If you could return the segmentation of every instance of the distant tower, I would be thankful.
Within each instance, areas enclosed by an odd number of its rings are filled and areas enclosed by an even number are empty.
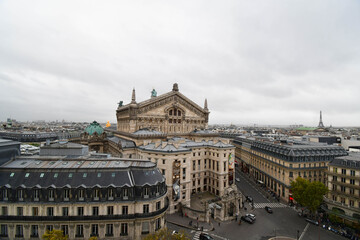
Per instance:
[[[136,104],[135,90],[136,89],[133,89],[132,94],[132,99],[131,104]]]
[[[318,126],[318,128],[325,128],[323,123],[322,120],[322,111],[320,111],[320,120]]]

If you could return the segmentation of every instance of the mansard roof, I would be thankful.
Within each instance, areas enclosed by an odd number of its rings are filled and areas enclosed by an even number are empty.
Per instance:
[[[284,143],[286,144],[279,144],[272,142],[259,141],[252,139],[238,138],[233,142],[243,144],[244,143],[248,145],[253,149],[257,149],[279,154],[286,156],[298,157],[315,156],[343,156],[348,154],[343,147],[334,145],[319,144],[313,143],[293,142],[290,144]]]
[[[126,148],[132,148],[136,147],[135,143],[132,141],[122,138],[115,136],[113,137],[108,137],[108,140],[115,143],[116,144],[120,144],[123,149]]]
[[[174,137],[166,141],[162,141],[157,144],[153,143],[152,143],[145,145],[139,146],[138,148],[142,150],[161,152],[188,152],[192,150],[192,148],[204,147],[223,148],[234,148],[234,146],[230,144],[223,143],[222,141],[215,142],[211,140],[210,141],[206,141],[204,140],[200,142],[198,142],[183,138],[179,137]]]
[[[332,160],[329,164],[331,166],[336,166],[346,168],[360,169],[360,153],[358,152],[349,152],[349,155],[345,156],[336,157],[336,158]]]
[[[13,188],[23,187],[30,188],[38,187],[41,188],[62,188],[66,187],[73,188],[84,187],[88,188],[97,187],[121,187],[128,186],[128,187],[148,185],[155,185],[166,180],[156,167],[155,163],[148,161],[141,160],[105,159],[86,159],[86,160],[79,158],[78,160],[58,159],[54,158],[45,160],[43,159],[32,159],[26,158],[24,159],[17,159],[9,162],[0,167],[0,188],[5,186]]]

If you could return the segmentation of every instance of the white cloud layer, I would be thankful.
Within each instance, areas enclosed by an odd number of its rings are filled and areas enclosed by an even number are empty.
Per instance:
[[[210,123],[261,124],[293,124],[318,125],[319,110],[323,110],[324,125],[345,126],[360,126],[360,2],[356,0],[342,1],[321,0],[309,1],[266,0],[248,1],[243,0],[213,1],[46,1],[0,1],[0,120],[10,117],[20,120],[59,120],[63,119],[77,121],[115,121],[115,110],[119,100],[129,103],[132,89],[135,86],[138,101],[148,99],[153,87],[160,94],[170,91],[174,82],[178,83],[181,92],[202,106],[207,97],[210,110]]]

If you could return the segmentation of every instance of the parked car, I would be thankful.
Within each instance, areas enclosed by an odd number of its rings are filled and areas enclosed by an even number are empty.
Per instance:
[[[205,233],[201,233],[199,237],[199,240],[214,240],[211,236]]]
[[[306,221],[313,224],[317,226],[319,225],[318,221],[317,221],[307,218]]]
[[[273,209],[272,211],[271,207],[267,206],[265,206],[265,210],[269,213],[273,213]]]
[[[256,220],[256,216],[253,214],[249,213],[244,216],[251,218],[254,222]]]
[[[172,235],[178,235],[179,234],[178,231],[174,230],[172,233]]]
[[[243,216],[242,215],[241,220],[246,222],[252,224],[254,223],[254,219],[253,221],[250,217],[246,216]]]
[[[251,202],[253,202],[253,198],[250,196],[246,196],[246,201]]]

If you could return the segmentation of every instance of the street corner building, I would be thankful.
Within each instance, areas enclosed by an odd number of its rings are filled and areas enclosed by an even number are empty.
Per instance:
[[[262,183],[269,189],[275,193],[278,198],[290,203],[294,201],[291,191],[291,184],[297,177],[301,177],[310,181],[317,181],[321,182],[327,186],[327,176],[328,164],[336,157],[344,156],[348,154],[341,146],[313,143],[308,143],[292,141],[288,142],[275,141],[271,141],[260,138],[251,138],[239,137],[231,141],[236,147],[236,157],[242,171],[249,174],[256,180]]]
[[[40,156],[26,157],[19,157],[6,163],[0,167],[0,201],[1,209],[0,222],[1,228],[0,239],[28,239],[41,238],[46,230],[60,229],[71,239],[87,239],[95,235],[100,239],[139,239],[143,236],[162,228],[165,224],[164,216],[168,206],[167,190],[165,179],[155,164],[149,161],[138,159],[123,159],[112,157],[108,154],[88,153],[87,146],[83,146],[73,143],[62,142],[52,145],[48,145],[40,152]]]
[[[228,139],[221,138],[218,134],[207,129],[209,116],[208,102],[205,98],[203,108],[185,96],[179,90],[179,86],[175,82],[171,91],[158,96],[154,88],[149,99],[141,102],[137,102],[135,89],[132,90],[132,99],[130,103],[125,105],[120,101],[116,110],[117,124],[116,129],[105,128],[106,136],[97,126],[95,131],[88,131],[95,128],[88,128],[85,134],[79,139],[80,143],[89,145],[90,149],[110,153],[114,156],[129,158],[147,159],[155,163],[165,178],[170,203],[168,213],[174,213],[184,207],[191,207],[191,195],[199,193],[208,192],[219,198],[226,195],[228,199],[234,199],[240,202],[238,193],[234,183],[234,162],[235,148]],[[212,210],[218,219],[226,220],[229,216],[234,218],[240,204],[229,203],[233,200],[226,200]],[[230,195],[236,196],[231,198]]]
[[[328,168],[328,184],[329,192],[325,200],[326,205],[322,208],[329,214],[334,215],[340,218],[346,223],[358,229],[360,228],[360,179],[360,152],[349,152],[349,155],[345,156],[337,157],[330,162]]]

